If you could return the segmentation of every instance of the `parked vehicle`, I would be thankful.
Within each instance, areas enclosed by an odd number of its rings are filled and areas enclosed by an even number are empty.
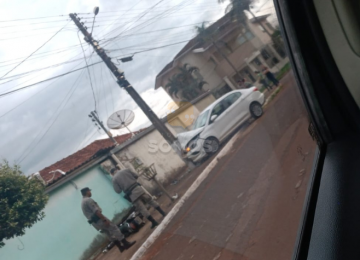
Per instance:
[[[221,142],[240,125],[251,117],[258,118],[262,116],[263,112],[262,106],[265,100],[264,95],[255,87],[232,91],[221,97],[205,109],[198,117],[194,123],[192,131],[178,134],[178,139],[187,158],[194,162],[198,162],[205,157],[218,151]]]
[[[126,220],[119,225],[119,228],[124,235],[126,237],[130,236],[130,235],[139,231],[141,227],[143,227],[145,223],[143,219],[143,216],[138,212],[135,211],[131,213]]]

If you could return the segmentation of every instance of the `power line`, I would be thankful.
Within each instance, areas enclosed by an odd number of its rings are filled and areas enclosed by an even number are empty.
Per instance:
[[[137,2],[127,10],[124,12],[126,13],[132,10],[135,6],[139,4],[142,0],[140,0]],[[122,18],[122,14],[120,17],[114,20],[114,22],[113,22],[108,26],[106,27],[108,28],[113,25],[115,21],[117,21]],[[103,37],[105,36],[104,34]]]
[[[79,58],[77,59],[69,60],[67,61],[55,64],[41,68],[40,68],[33,70],[28,71],[18,74],[3,78],[3,80],[7,79],[11,79],[5,82],[1,83],[0,84],[1,85],[3,85],[8,83],[19,79],[23,77],[26,77],[28,74],[38,72],[44,70],[53,68],[57,67],[74,62],[81,60],[83,60],[83,58]],[[113,50],[108,50],[111,51],[120,51],[130,49],[136,47],[140,47],[149,43],[156,43],[152,40],[149,40],[149,41],[139,44],[130,46],[126,46],[126,47]],[[185,33],[183,31],[182,33],[178,35],[177,34],[173,35],[178,37],[181,35]],[[159,43],[165,43],[162,39]],[[86,56],[86,58],[89,58],[91,56]],[[171,39],[169,35],[167,38]],[[189,33],[185,32],[186,35]],[[164,40],[167,41],[169,40]],[[7,65],[2,65],[5,66]]]
[[[65,107],[72,96],[76,88],[75,87],[76,84],[82,75],[84,73],[81,73],[76,80],[62,101],[57,108],[55,113],[57,113],[56,117],[55,118],[50,124],[43,134],[42,135],[38,140],[33,148],[28,151],[30,152],[26,153],[26,152],[31,146],[35,141],[40,134],[41,133],[41,129],[39,132],[30,144],[24,151],[20,157],[19,158],[19,164],[29,155],[31,151],[37,147],[37,146],[46,135],[57,120],[60,114],[61,114],[61,110]]]
[[[1,97],[17,92],[21,90],[35,86],[44,82],[46,82],[57,78],[62,77],[64,76],[75,72],[87,68],[87,66],[84,67],[70,71],[66,73],[61,74],[47,79],[35,83],[19,88],[11,91],[5,92],[0,94],[0,98]],[[102,61],[87,65],[90,67],[91,66],[93,66],[104,62]]]
[[[3,78],[18,67],[19,66],[29,58],[36,52],[40,49],[45,45],[59,33],[62,29],[66,27],[68,23],[57,32],[49,39],[43,44],[32,53],[28,56],[12,69],[6,73],[1,77],[0,78],[1,79]]]
[[[112,39],[114,39],[118,37],[123,33],[129,30],[132,30],[142,25],[147,24],[140,29],[142,29],[152,24],[154,22],[150,23],[148,22],[156,18],[160,17],[164,15],[168,15],[165,13],[171,14],[171,11],[176,11],[171,9],[179,8],[182,4],[183,4],[187,1],[185,0],[183,2],[165,11],[160,14],[145,21],[144,22],[137,25],[131,28],[129,28],[123,31],[119,34]],[[105,45],[110,41],[104,41]]]
[[[50,18],[59,17],[68,16],[66,15],[58,15],[56,16],[49,16],[43,17],[27,18],[18,19],[8,20],[4,20],[0,21],[1,22],[10,22],[17,21],[30,20],[41,19]]]
[[[54,23],[59,22],[70,21],[70,19],[61,19],[63,20],[50,21],[42,22],[32,23],[20,24],[12,25],[4,26],[0,27],[0,29],[3,28],[5,28],[14,27],[27,25],[28,27],[28,25],[43,24]]]
[[[86,61],[86,66],[88,74],[91,87],[93,95],[95,107],[95,112],[97,109],[97,104],[95,96],[94,87],[93,89],[92,79],[90,74],[89,67],[86,57],[84,49],[80,39],[79,32],[81,31],[78,31],[77,35],[83,52],[85,63]]]
[[[200,4],[193,7],[194,6],[189,6],[189,8],[193,9],[200,8],[208,6],[214,7],[218,7],[220,5],[216,3],[212,3],[214,4]],[[120,9],[117,11],[101,11],[101,14],[108,13],[121,13],[125,11],[127,13],[132,13],[128,11],[130,10],[124,10],[126,9],[120,10]],[[167,8],[171,8],[174,6],[160,6],[162,7],[158,7],[157,10],[162,11],[169,9]],[[144,8],[140,9],[133,9],[133,11],[147,11],[149,9],[147,8]],[[86,15],[88,14],[82,13],[76,13],[79,15]],[[92,15],[90,12],[88,15]],[[142,12],[138,12],[140,13]]]
[[[149,10],[150,10],[165,0],[160,0],[160,1],[156,3],[156,4],[151,7],[147,9],[143,12],[142,12],[136,21],[131,23],[130,26],[138,21],[147,14]],[[113,29],[112,31],[111,31],[104,35],[107,35],[114,31]],[[126,29],[122,31],[122,32],[126,30]]]
[[[32,95],[26,99],[22,102],[18,104],[6,112],[4,114],[0,115],[0,119],[1,118],[8,114],[25,103],[32,98],[49,87],[55,83],[59,80],[59,78],[57,79],[53,82],[49,84],[45,87]],[[77,67],[80,63],[78,64],[71,69],[72,70]]]
[[[145,52],[151,51],[152,50],[159,49],[171,46],[176,45],[183,43],[189,42],[191,39],[190,40],[186,40],[170,44],[156,47],[143,50],[137,51],[132,54],[135,54]],[[122,50],[120,49],[116,50],[116,49],[112,50],[109,50],[109,52],[112,52]]]

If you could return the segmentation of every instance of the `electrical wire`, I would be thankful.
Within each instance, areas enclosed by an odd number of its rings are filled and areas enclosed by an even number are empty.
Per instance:
[[[58,17],[69,16],[67,15],[58,15],[56,16],[49,16],[43,17],[27,18],[16,19],[10,20],[4,20],[0,21],[1,22],[11,22],[16,21],[31,20],[40,19],[51,18]]]
[[[43,139],[52,127],[57,120],[61,113],[64,108],[67,104],[76,89],[76,85],[79,80],[83,74],[83,71],[78,77],[60,104],[57,108],[55,113],[57,114],[53,121],[50,124],[35,144],[31,150],[30,148],[42,131],[40,130],[36,136],[30,144],[24,151],[20,157],[19,156],[18,162],[19,164],[30,154],[32,150],[36,148],[37,146]],[[27,154],[26,152],[29,149],[29,150]]]
[[[146,52],[158,49],[167,47],[180,44],[182,43],[186,43],[190,41],[191,39],[190,40],[186,40],[170,44],[156,47],[143,50],[137,51],[133,53],[134,55],[138,53]],[[117,51],[119,50],[111,50],[111,52]]]
[[[67,72],[50,78],[48,78],[44,80],[28,85],[17,89],[2,93],[0,93],[0,97],[2,97],[19,91],[35,86],[44,82],[46,82],[57,78],[62,77],[69,74],[76,72],[80,70],[86,69],[88,67],[93,66],[98,64],[103,63],[103,61],[99,61],[84,67]]]
[[[12,25],[4,26],[0,27],[0,29],[3,28],[15,27],[27,25],[28,27],[28,25],[43,24],[55,23],[60,22],[71,21],[71,19],[61,19],[63,20],[50,21],[42,22],[32,23],[20,24]]]
[[[91,87],[93,95],[95,108],[95,112],[97,109],[97,105],[94,89],[91,76],[90,73],[89,67],[86,57],[84,49],[80,39],[79,32],[81,31],[79,30],[77,34],[79,41],[80,42],[84,57],[84,59],[86,63],[86,67],[88,74]]]
[[[68,23],[58,31],[43,44],[28,56],[12,69],[6,73],[1,77],[0,76],[0,81],[3,78],[18,67],[19,66],[29,58],[36,52],[40,49],[45,45],[59,33],[62,29],[66,27]]]
[[[136,21],[131,23],[129,27],[126,28],[115,37],[116,38],[121,35],[121,34],[129,29],[130,29],[131,25],[132,25],[137,22],[143,17],[147,14],[150,12],[148,11],[150,11],[162,2],[165,0],[161,0],[159,1],[154,5],[149,8],[141,14],[140,13],[140,17],[138,17]]]
[[[187,1],[189,2],[189,0],[184,0],[183,2],[178,5],[175,6],[161,13],[161,14],[151,18],[133,27],[123,31],[121,33],[114,37],[112,38],[114,39],[118,38],[123,33],[129,30],[132,30],[142,25],[147,24],[140,29],[142,29],[152,24],[154,22],[150,23],[148,22],[156,18],[160,17],[164,15],[171,14],[171,11],[176,11],[175,8],[178,8]],[[108,44],[109,41],[104,41],[103,43],[104,45]]]
[[[4,113],[5,114],[0,115],[0,119],[1,118],[13,111],[28,101],[32,98],[34,97],[41,92],[42,92],[52,85],[57,82],[60,78],[57,78],[56,80],[49,84],[45,87],[41,89],[26,99],[9,110]],[[72,70],[76,68],[76,67],[80,65],[80,63],[78,64],[71,69]]]

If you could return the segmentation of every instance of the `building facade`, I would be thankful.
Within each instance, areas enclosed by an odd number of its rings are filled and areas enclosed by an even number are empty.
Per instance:
[[[212,35],[205,41],[198,36],[189,41],[170,63],[169,62],[156,77],[155,89],[162,87],[170,94],[166,86],[170,78],[178,73],[180,68],[186,64],[199,68],[193,73],[193,77],[208,82],[204,87],[204,91],[209,90],[216,99],[226,93],[239,87],[237,83],[239,79],[244,79],[255,84],[257,77],[255,71],[260,70],[262,66],[269,67],[271,71],[275,73],[281,69],[288,61],[287,57],[283,55],[285,53],[276,51],[273,43],[269,35],[262,28],[263,25],[270,34],[274,32],[274,28],[270,24],[266,22],[266,15],[255,20],[246,20],[245,24],[236,23],[231,21],[229,15],[226,15],[205,29]],[[181,95],[180,97],[172,96],[173,100],[178,102],[182,100]]]

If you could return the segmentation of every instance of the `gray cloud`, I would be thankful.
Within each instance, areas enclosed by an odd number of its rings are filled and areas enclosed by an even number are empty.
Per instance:
[[[87,71],[71,74],[50,82],[0,98],[0,157],[8,159],[11,163],[18,162],[22,154],[27,155],[20,164],[26,175],[37,171],[73,153],[98,138],[105,138],[104,134],[98,132],[87,116],[95,108]],[[7,2],[0,12],[3,20],[32,17],[49,16],[74,12],[91,12],[94,6],[100,6],[100,13],[97,19],[97,25],[109,24],[119,17],[118,23],[108,29],[104,26],[94,28],[94,37],[101,39],[109,30],[117,28],[107,38],[115,36],[125,28],[133,27],[145,21],[169,7],[185,2],[183,8],[163,18],[149,21],[150,25],[136,28],[127,32],[129,34],[150,31],[216,19],[223,15],[223,6],[218,6],[216,0],[210,3],[204,0],[194,1],[180,0],[164,2],[136,23],[131,23],[138,18],[139,14],[154,4],[154,1],[142,1],[121,19],[120,13],[106,13],[110,11],[129,9],[134,3],[130,1],[99,1],[95,0],[73,1],[48,1],[40,0],[29,3],[16,0]],[[156,75],[172,58],[182,48],[183,44],[147,52],[136,54],[133,61],[119,66],[125,73],[132,84],[159,116],[166,115],[166,105],[170,100],[166,93],[157,92],[153,89]],[[97,110],[104,123],[110,114],[120,109],[133,109],[137,117],[130,127],[133,131],[149,124],[148,120],[125,91],[119,88],[105,66],[102,64],[91,67],[90,71],[93,76],[94,89],[97,101]],[[48,39],[60,28],[66,24],[65,17],[31,20],[9,23],[4,23],[0,26],[21,24],[21,26],[0,29],[3,34],[19,30],[29,30],[28,35],[37,34],[33,37],[2,41],[0,55],[2,61],[26,57]],[[139,46],[108,54],[112,57],[118,57],[144,49],[189,39],[195,34],[193,26],[177,29],[122,38],[113,41],[106,45],[107,50],[124,48],[133,45]],[[9,76],[44,67],[69,60],[83,57],[80,46],[64,52],[26,62],[13,71]],[[45,79],[72,70],[78,63],[78,67],[84,66],[84,60],[54,68],[37,72],[4,85],[0,85],[0,93]],[[53,51],[79,44],[76,27],[70,22],[66,31],[60,33],[38,52]],[[58,23],[51,23],[39,25],[30,25],[29,23],[48,21],[65,20]],[[1,35],[3,39],[23,35],[20,33]],[[42,27],[54,27],[45,31],[52,33],[41,34],[41,30],[33,30]],[[0,77],[13,66],[0,67]],[[96,62],[100,60],[94,53],[88,63]],[[26,100],[28,100],[6,115],[1,117],[5,113]],[[87,56],[91,53],[90,49],[85,45]],[[80,80],[74,84],[80,74]],[[74,91],[69,93],[74,85]]]

